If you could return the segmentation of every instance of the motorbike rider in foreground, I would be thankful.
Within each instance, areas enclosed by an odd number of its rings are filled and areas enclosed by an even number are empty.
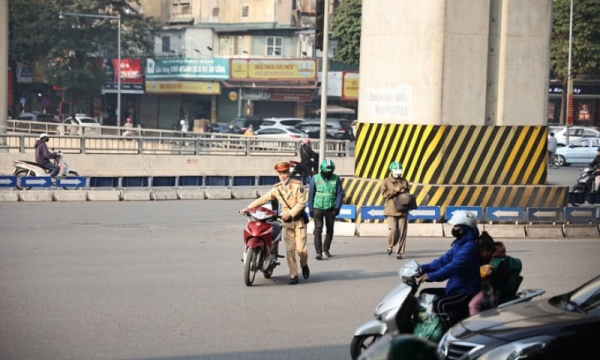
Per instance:
[[[597,154],[589,165],[589,167],[591,167],[595,169],[594,173],[595,173],[594,185],[592,191],[593,192],[599,192],[600,190],[600,147],[598,147],[597,152]]]
[[[60,170],[59,166],[58,166],[51,161],[59,155],[55,152],[53,153],[49,151],[46,144],[49,140],[48,134],[42,133],[39,137],[35,144],[35,155],[36,163],[45,169],[49,170],[51,171],[49,175],[52,179],[53,183],[55,178],[58,174]]]
[[[454,213],[448,223],[453,225],[452,234],[456,239],[452,243],[451,248],[443,255],[430,263],[419,266],[423,273],[418,280],[420,284],[424,281],[433,282],[440,282],[448,280],[445,288],[433,288],[421,290],[423,292],[430,293],[438,296],[433,303],[433,309],[444,323],[446,330],[461,320],[469,316],[468,303],[480,290],[480,256],[477,241],[479,234],[476,215],[471,212],[459,210]]]
[[[298,253],[300,260],[303,278],[308,280],[310,272],[307,262],[308,256],[306,244],[307,236],[306,224],[304,223],[303,216],[307,199],[307,195],[301,182],[290,177],[290,163],[282,161],[275,164],[274,168],[278,173],[280,182],[275,184],[271,190],[248,205],[248,208],[254,208],[265,204],[276,199],[281,207],[282,231],[282,236],[286,246],[287,254],[287,261],[290,272],[290,276],[289,285],[294,285],[298,283],[298,272],[296,258],[296,252]],[[245,208],[240,210],[240,214],[245,213],[247,209]]]

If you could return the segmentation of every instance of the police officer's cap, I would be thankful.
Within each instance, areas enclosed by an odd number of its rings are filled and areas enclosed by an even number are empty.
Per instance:
[[[279,173],[285,173],[289,172],[290,168],[290,163],[285,161],[280,161],[275,164],[274,169]]]

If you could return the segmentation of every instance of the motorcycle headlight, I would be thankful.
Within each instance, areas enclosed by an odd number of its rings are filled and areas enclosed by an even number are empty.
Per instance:
[[[550,336],[539,336],[537,337],[533,337],[512,342],[498,347],[478,357],[477,360],[509,360],[526,359],[543,351],[556,339]]]

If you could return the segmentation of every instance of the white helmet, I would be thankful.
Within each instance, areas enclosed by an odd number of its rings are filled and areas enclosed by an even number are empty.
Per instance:
[[[39,135],[39,139],[49,138],[48,134],[47,133],[43,133]]]
[[[477,224],[478,220],[475,213],[463,210],[458,210],[453,213],[451,219],[448,220],[448,223],[452,225],[464,225],[468,226],[473,229],[477,228]]]
[[[183,125],[186,123],[186,120],[182,119],[181,121],[180,119],[180,124]]]

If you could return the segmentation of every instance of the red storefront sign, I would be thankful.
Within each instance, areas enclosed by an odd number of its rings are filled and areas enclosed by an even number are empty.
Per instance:
[[[120,73],[121,75],[121,83],[126,84],[143,84],[142,70],[141,59],[122,58],[121,61]],[[118,69],[118,59],[113,59],[113,63],[114,69]],[[117,71],[115,71],[114,79],[114,83],[118,83]]]

